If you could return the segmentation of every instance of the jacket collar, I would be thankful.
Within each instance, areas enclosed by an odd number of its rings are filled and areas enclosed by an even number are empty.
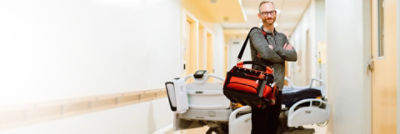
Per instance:
[[[263,35],[266,36],[268,33],[268,35],[272,35],[275,36],[277,32],[275,27],[272,33],[270,32],[268,32],[264,31],[263,26],[262,24],[261,27],[260,27]]]

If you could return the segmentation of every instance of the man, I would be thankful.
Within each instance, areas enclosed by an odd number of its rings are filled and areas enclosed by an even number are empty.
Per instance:
[[[253,29],[250,33],[251,55],[254,62],[264,65],[271,66],[274,71],[274,81],[279,88],[279,92],[275,105],[264,108],[252,107],[252,134],[273,134],[277,133],[277,129],[279,125],[279,116],[281,109],[281,91],[283,87],[284,81],[285,65],[285,61],[297,61],[297,55],[295,49],[289,43],[287,37],[283,33],[277,32],[274,26],[274,23],[276,19],[277,12],[274,6],[273,2],[268,1],[264,1],[260,3],[258,17],[262,20],[263,24],[260,29]],[[254,64],[253,69],[264,71],[265,68],[255,65]]]

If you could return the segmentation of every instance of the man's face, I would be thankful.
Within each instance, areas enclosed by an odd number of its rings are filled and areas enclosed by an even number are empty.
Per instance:
[[[266,3],[262,5],[259,10],[261,11],[258,13],[258,17],[262,20],[263,23],[269,25],[273,25],[276,19],[276,11],[273,5],[274,4],[268,3]]]

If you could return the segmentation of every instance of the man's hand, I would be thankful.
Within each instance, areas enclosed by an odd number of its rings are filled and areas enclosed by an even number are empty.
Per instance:
[[[293,48],[290,44],[286,43],[285,44],[283,48],[286,50],[293,50]]]

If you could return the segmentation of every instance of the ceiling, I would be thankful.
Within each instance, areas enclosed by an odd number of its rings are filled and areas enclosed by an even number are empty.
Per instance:
[[[278,11],[278,14],[276,22],[276,26],[277,30],[286,34],[289,35],[293,32],[296,26],[302,17],[310,2],[310,0],[272,0],[274,3],[275,7]],[[252,27],[261,25],[261,21],[257,16],[259,3],[264,0],[242,0],[242,7],[244,10],[245,15],[248,21],[244,22],[225,22],[221,23],[224,28],[227,29],[249,29]]]
[[[246,15],[241,4],[241,0],[182,0],[182,4],[184,8],[197,17],[202,20],[218,23],[224,22],[231,23],[237,23],[237,24],[246,22]]]

